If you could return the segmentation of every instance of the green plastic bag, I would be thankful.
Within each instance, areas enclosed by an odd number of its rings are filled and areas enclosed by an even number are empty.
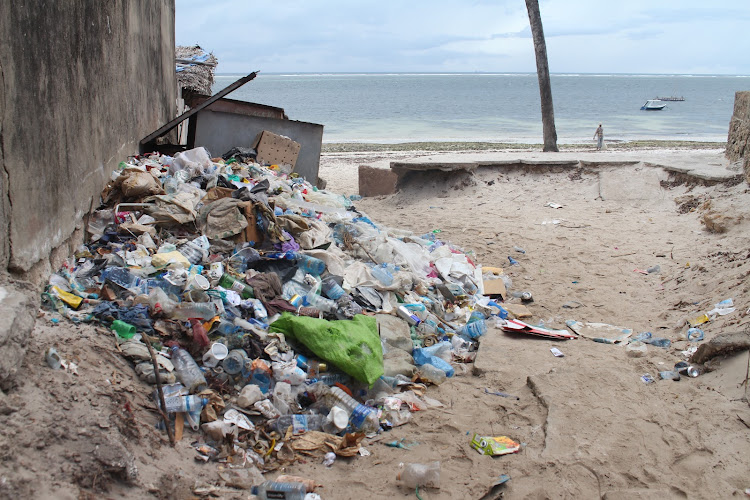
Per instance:
[[[302,316],[296,316],[285,312],[279,319],[270,325],[269,331],[283,333],[288,337],[304,345],[319,358],[332,364],[357,380],[372,385],[384,372],[382,348],[375,318],[370,316],[357,315],[351,320],[327,320]]]

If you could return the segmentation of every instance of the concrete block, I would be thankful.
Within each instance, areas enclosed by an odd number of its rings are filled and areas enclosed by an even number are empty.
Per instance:
[[[0,389],[6,391],[14,385],[15,376],[24,358],[28,341],[35,323],[36,314],[39,305],[35,293],[10,285],[0,285],[0,331]]]
[[[413,345],[409,326],[405,321],[397,317],[387,314],[376,314],[375,316],[382,340],[383,338],[388,346],[399,349],[411,353],[413,349]]]
[[[360,164],[358,173],[359,175],[359,194],[364,197],[381,196],[390,195],[395,193],[398,179],[398,175],[393,171],[384,169],[376,168]]]
[[[400,349],[392,348],[384,355],[384,375],[386,376],[393,377],[399,374],[403,375],[409,378],[413,376],[417,369],[414,363],[412,356],[408,353]]]

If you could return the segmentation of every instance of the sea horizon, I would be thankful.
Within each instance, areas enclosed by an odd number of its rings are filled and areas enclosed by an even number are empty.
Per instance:
[[[482,72],[260,72],[256,78],[228,95],[230,99],[244,100],[283,108],[290,119],[323,124],[325,143],[478,142],[539,144],[543,142],[537,73]],[[734,93],[739,90],[750,90],[750,75],[607,73],[550,73],[558,143],[591,144],[597,124],[604,123],[605,140],[622,142],[646,140],[726,143],[734,102]],[[640,107],[649,98],[683,96],[685,101],[669,102],[663,111],[641,111]],[[216,73],[213,93],[246,74],[238,73]]]

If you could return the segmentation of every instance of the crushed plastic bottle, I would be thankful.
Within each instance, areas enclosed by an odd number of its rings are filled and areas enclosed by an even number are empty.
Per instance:
[[[191,393],[199,392],[205,388],[207,383],[202,371],[190,354],[183,349],[176,346],[171,348],[171,361],[174,366],[177,378],[188,390]]]
[[[178,396],[165,397],[165,405],[167,413],[193,412],[197,409],[200,409],[208,403],[208,399],[194,395]]]
[[[326,416],[322,415],[293,414],[291,415],[283,415],[273,422],[272,428],[283,435],[291,425],[294,435],[301,434],[308,431],[318,431],[322,430],[327,421]]]
[[[404,464],[404,469],[398,473],[397,478],[403,486],[412,489],[418,487],[440,488],[440,461],[435,461],[427,464],[413,463],[408,463]]]
[[[253,486],[250,492],[260,500],[305,500],[306,488],[303,483],[293,482],[286,482],[266,481],[259,485]]]
[[[330,409],[334,406],[338,406],[346,410],[350,417],[350,424],[355,429],[367,433],[374,433],[380,430],[379,420],[376,409],[359,403],[340,388],[335,386],[330,388],[323,384],[318,383],[311,386],[309,390],[315,395],[316,399],[323,401]]]

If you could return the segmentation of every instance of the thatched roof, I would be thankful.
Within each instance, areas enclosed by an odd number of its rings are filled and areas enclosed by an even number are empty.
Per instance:
[[[205,52],[201,47],[197,46],[180,46],[176,47],[176,64],[177,78],[179,86],[183,88],[183,95],[188,94],[211,95],[211,90],[214,80],[214,70],[218,62],[216,58],[213,54]]]

